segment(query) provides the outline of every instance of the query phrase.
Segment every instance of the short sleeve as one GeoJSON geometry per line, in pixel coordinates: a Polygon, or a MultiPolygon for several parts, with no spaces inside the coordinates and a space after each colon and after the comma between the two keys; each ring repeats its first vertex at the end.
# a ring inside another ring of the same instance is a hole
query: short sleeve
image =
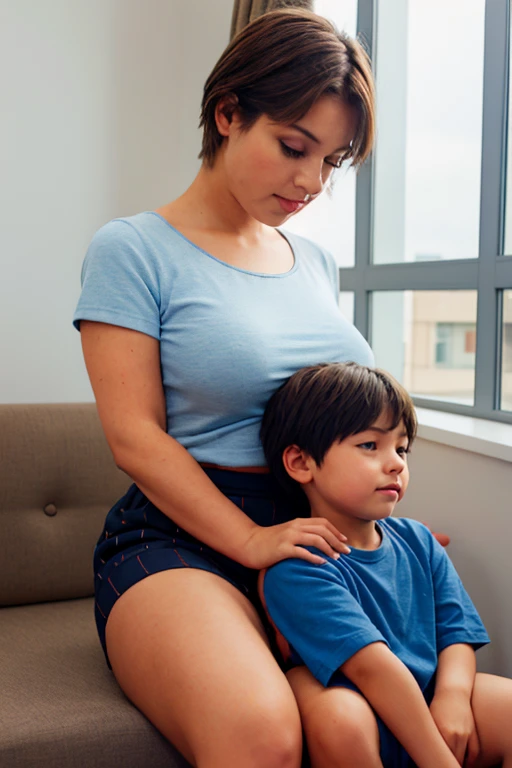
{"type": "Polygon", "coordinates": [[[374,642],[387,642],[383,636],[371,622],[349,590],[342,574],[328,561],[323,565],[317,565],[298,559],[287,559],[269,568],[265,576],[263,590],[267,609],[273,622],[300,658],[322,685],[327,686],[335,672],[359,650],[374,642]]]}
{"type": "Polygon", "coordinates": [[[88,249],[82,268],[82,290],[73,320],[74,325],[79,331],[81,319],[112,324],[136,330],[160,339],[160,292],[157,267],[136,229],[128,221],[115,220],[108,223],[97,232],[88,249]]]}
{"type": "Polygon", "coordinates": [[[444,548],[429,534],[431,538],[431,561],[435,600],[437,653],[449,646],[458,643],[466,643],[472,645],[475,650],[489,642],[489,637],[475,607],[472,602],[444,548]]]}

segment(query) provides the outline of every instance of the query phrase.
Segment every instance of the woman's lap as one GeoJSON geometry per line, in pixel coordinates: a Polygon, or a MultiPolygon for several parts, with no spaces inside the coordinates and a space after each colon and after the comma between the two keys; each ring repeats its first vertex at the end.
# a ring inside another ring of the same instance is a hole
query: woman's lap
{"type": "MultiPolygon", "coordinates": [[[[94,559],[97,627],[107,660],[126,695],[191,762],[212,765],[212,756],[220,750],[219,764],[251,764],[245,760],[247,752],[260,755],[254,765],[300,765],[301,737],[300,719],[294,696],[269,646],[266,621],[257,596],[257,572],[237,564],[187,534],[160,512],[134,484],[108,514],[104,531],[98,542],[94,559]],[[201,759],[202,749],[209,757],[201,759]]],[[[208,470],[208,474],[228,498],[260,525],[271,525],[296,517],[270,476],[208,470]]]]}
{"type": "MultiPolygon", "coordinates": [[[[256,606],[264,623],[266,619],[260,611],[257,593],[257,573],[216,552],[181,529],[152,504],[136,486],[132,485],[124,497],[109,511],[104,529],[96,548],[94,558],[95,588],[95,612],[99,638],[109,664],[105,642],[106,625],[110,612],[121,595],[140,581],[151,575],[173,569],[191,568],[210,572],[232,584],[256,606]]],[[[261,525],[271,525],[295,516],[284,498],[269,475],[228,472],[220,470],[206,470],[211,478],[233,503],[261,525]]]]}

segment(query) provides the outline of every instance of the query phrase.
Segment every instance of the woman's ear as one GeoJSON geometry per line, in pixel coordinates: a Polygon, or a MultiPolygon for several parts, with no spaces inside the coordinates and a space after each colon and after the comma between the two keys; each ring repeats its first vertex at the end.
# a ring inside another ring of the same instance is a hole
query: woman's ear
{"type": "Polygon", "coordinates": [[[238,102],[238,97],[234,94],[227,94],[219,99],[215,108],[215,120],[217,129],[220,135],[224,137],[228,136],[234,123],[238,124],[239,121],[238,116],[239,111],[238,102]]]}
{"type": "Polygon", "coordinates": [[[312,468],[313,459],[296,445],[291,445],[284,450],[282,458],[283,464],[288,475],[299,484],[304,485],[310,483],[313,477],[312,468]]]}

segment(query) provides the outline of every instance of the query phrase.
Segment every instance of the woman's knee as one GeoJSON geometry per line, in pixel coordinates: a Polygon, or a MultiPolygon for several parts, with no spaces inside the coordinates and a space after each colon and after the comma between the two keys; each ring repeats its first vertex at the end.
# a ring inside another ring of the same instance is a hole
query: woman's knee
{"type": "Polygon", "coordinates": [[[247,702],[241,707],[237,717],[233,719],[231,726],[224,734],[224,738],[210,743],[203,742],[201,751],[196,753],[197,765],[236,765],[245,768],[300,768],[302,755],[302,729],[298,710],[292,700],[271,698],[251,697],[251,692],[247,691],[247,702]]]}

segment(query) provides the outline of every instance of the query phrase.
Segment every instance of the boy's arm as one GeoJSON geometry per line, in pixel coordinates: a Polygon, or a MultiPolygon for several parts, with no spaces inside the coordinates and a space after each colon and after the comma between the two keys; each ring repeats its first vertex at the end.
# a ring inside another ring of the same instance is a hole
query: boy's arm
{"type": "Polygon", "coordinates": [[[438,665],[436,677],[435,696],[451,693],[458,693],[469,701],[472,694],[476,672],[476,661],[475,652],[471,645],[460,643],[446,647],[438,656],[438,665]]]}
{"type": "Polygon", "coordinates": [[[361,649],[339,668],[360,690],[376,712],[402,745],[419,768],[456,768],[459,764],[438,730],[421,691],[414,677],[407,668],[384,643],[376,642],[361,649]]]}
{"type": "Polygon", "coordinates": [[[443,737],[461,764],[467,751],[467,758],[473,758],[479,749],[478,739],[472,712],[471,698],[476,672],[475,649],[489,642],[485,628],[447,553],[430,537],[430,556],[435,602],[438,663],[434,696],[430,707],[432,715],[443,737]]]}
{"type": "Polygon", "coordinates": [[[461,765],[468,749],[468,757],[474,758],[480,749],[471,704],[471,699],[476,672],[475,652],[469,644],[454,644],[446,648],[439,654],[435,690],[430,707],[430,711],[441,734],[461,765]]]}

